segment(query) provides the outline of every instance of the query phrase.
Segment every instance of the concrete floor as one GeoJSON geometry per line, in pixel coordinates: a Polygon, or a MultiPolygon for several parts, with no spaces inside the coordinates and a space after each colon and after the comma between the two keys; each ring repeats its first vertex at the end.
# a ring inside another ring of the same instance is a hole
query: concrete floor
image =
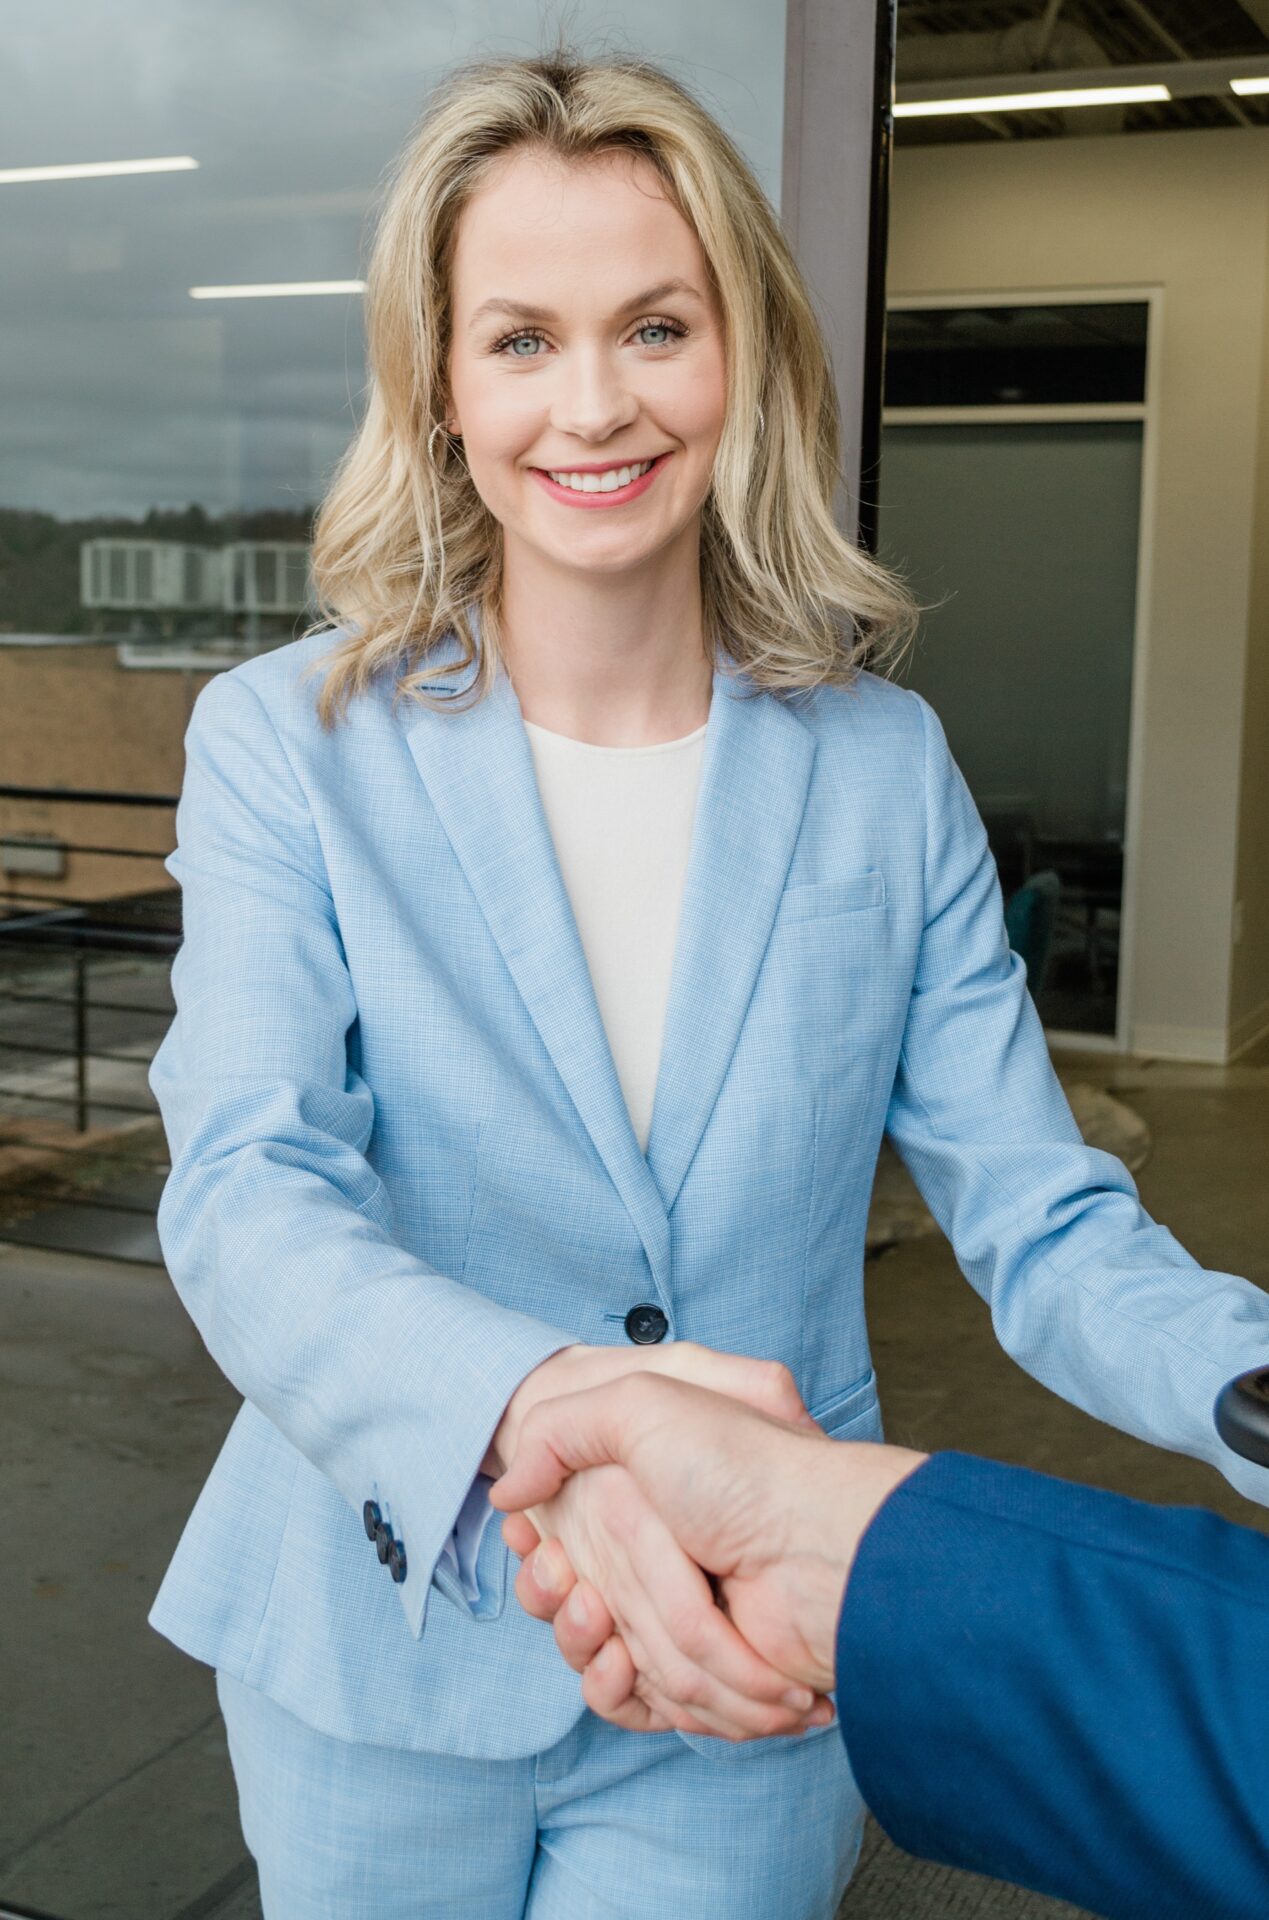
{"type": "MultiPolygon", "coordinates": [[[[147,1629],[144,1615],[179,1531],[231,1418],[236,1398],[211,1364],[161,1270],[0,1243],[0,1521],[9,1549],[0,1565],[0,1772],[0,1899],[69,1920],[251,1920],[257,1911],[209,1674],[147,1629]]],[[[958,1274],[945,1242],[929,1239],[894,1247],[869,1264],[867,1280],[874,1346],[890,1437],[925,1449],[951,1445],[1070,1475],[1146,1498],[1201,1503],[1269,1531],[1269,1514],[1247,1506],[1212,1469],[1143,1446],[1069,1408],[1020,1373],[995,1345],[985,1307],[958,1274]]],[[[1148,1120],[1155,1146],[1138,1180],[1145,1203],[1205,1265],[1244,1274],[1269,1291],[1269,1044],[1230,1069],[1183,1068],[1084,1056],[1064,1069],[1114,1092],[1148,1120]]],[[[1056,1917],[1071,1910],[902,1859],[873,1832],[842,1920],[951,1920],[952,1916],[1056,1917]]]]}

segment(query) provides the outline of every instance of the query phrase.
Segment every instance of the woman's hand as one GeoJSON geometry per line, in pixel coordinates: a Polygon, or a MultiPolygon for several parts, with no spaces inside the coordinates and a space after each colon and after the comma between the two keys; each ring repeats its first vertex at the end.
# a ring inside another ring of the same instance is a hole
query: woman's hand
{"type": "MultiPolygon", "coordinates": [[[[639,1671],[627,1722],[651,1729],[672,1727],[734,1739],[798,1732],[822,1719],[826,1707],[811,1689],[797,1685],[754,1652],[718,1610],[707,1579],[677,1545],[623,1468],[613,1468],[567,1485],[523,1522],[537,1540],[558,1540],[560,1566],[576,1570],[612,1599],[626,1644],[637,1649],[639,1671]]],[[[533,1408],[562,1394],[609,1387],[625,1375],[647,1373],[691,1383],[731,1397],[791,1426],[813,1428],[791,1373],[782,1364],[726,1354],[689,1342],[674,1342],[661,1347],[565,1348],[533,1370],[511,1399],[484,1462],[485,1471],[499,1476],[514,1459],[521,1429],[533,1408]]]]}
{"type": "Polygon", "coordinates": [[[700,1386],[738,1400],[773,1418],[799,1426],[813,1426],[789,1369],[780,1363],[723,1353],[693,1342],[679,1341],[653,1346],[592,1347],[580,1343],[560,1350],[532,1370],[513,1395],[494,1434],[481,1469],[492,1477],[499,1477],[513,1462],[520,1428],[531,1409],[545,1400],[609,1385],[631,1372],[648,1372],[700,1386]]]}

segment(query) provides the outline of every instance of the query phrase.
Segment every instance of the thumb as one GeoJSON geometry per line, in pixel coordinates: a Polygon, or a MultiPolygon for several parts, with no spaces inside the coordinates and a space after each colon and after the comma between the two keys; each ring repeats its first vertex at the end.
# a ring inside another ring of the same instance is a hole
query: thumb
{"type": "Polygon", "coordinates": [[[591,1389],[539,1402],[527,1415],[520,1430],[513,1462],[489,1490],[489,1502],[501,1511],[520,1512],[552,1499],[569,1475],[588,1467],[624,1461],[622,1406],[626,1382],[620,1382],[608,1387],[591,1389]]]}

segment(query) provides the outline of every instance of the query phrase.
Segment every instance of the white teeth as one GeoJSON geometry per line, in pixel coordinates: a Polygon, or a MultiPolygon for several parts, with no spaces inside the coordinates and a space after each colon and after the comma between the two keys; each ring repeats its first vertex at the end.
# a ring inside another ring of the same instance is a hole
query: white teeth
{"type": "Polygon", "coordinates": [[[647,472],[654,462],[648,461],[623,467],[602,474],[592,473],[578,473],[549,470],[550,476],[556,483],[580,492],[612,492],[647,472]]]}

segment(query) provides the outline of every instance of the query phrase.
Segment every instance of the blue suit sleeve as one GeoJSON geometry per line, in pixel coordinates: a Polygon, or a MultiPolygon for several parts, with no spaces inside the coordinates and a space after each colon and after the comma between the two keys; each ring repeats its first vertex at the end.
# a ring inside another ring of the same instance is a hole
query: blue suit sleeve
{"type": "Polygon", "coordinates": [[[406,1577],[398,1589],[411,1632],[420,1634],[433,1581],[462,1607],[470,1598],[444,1551],[506,1403],[522,1378],[572,1336],[501,1306],[435,1270],[395,1242],[390,1199],[368,1156],[375,1102],[347,1047],[358,1010],[312,814],[271,719],[251,686],[231,672],[210,682],[199,696],[186,737],[186,773],[177,815],[178,850],[166,862],[183,892],[184,941],[171,970],[177,1012],[149,1071],[170,1146],[171,1168],[157,1215],[160,1240],[172,1279],[212,1355],[230,1380],[357,1509],[373,1496],[406,1550],[406,1577]]]}
{"type": "Polygon", "coordinates": [[[837,1700],[842,1731],[862,1794],[886,1832],[908,1852],[1048,1893],[1119,1920],[1263,1920],[1269,1902],[1269,1540],[1195,1509],[1160,1508],[950,1452],[933,1457],[890,1496],[863,1538],[847,1589],[838,1633],[837,1700]]]}
{"type": "Polygon", "coordinates": [[[989,1305],[999,1343],[1031,1375],[1092,1415],[1156,1444],[1208,1460],[1247,1496],[1269,1504],[1269,1471],[1236,1456],[1217,1436],[1210,1415],[1215,1396],[1228,1378],[1269,1360],[1269,1296],[1239,1276],[1205,1270],[1140,1204],[1134,1181],[1120,1160],[1085,1145],[1054,1071],[1021,960],[1008,946],[997,874],[984,828],[934,712],[916,694],[926,743],[925,923],[886,1128],[971,1283],[989,1305]]]}

